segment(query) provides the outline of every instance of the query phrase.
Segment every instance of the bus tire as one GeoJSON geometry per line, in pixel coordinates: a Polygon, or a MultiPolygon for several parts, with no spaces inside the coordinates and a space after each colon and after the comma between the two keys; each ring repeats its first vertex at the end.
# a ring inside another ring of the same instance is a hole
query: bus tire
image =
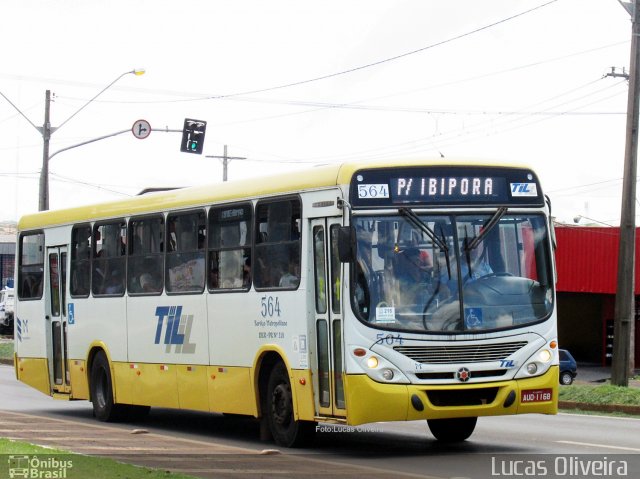
{"type": "Polygon", "coordinates": [[[113,390],[113,386],[109,364],[106,356],[103,351],[99,351],[94,358],[91,368],[90,383],[90,391],[94,417],[103,422],[114,422],[122,419],[125,411],[122,406],[114,402],[113,390]]]}
{"type": "Polygon", "coordinates": [[[449,443],[461,442],[469,438],[474,431],[477,421],[477,417],[466,417],[462,418],[432,419],[427,420],[428,425],[431,432],[438,441],[449,443]]]}
{"type": "Polygon", "coordinates": [[[284,447],[299,447],[308,443],[313,437],[315,430],[315,423],[307,421],[295,421],[294,416],[292,391],[287,369],[282,362],[277,362],[270,373],[267,387],[266,408],[267,422],[273,438],[277,445],[284,447]]]}

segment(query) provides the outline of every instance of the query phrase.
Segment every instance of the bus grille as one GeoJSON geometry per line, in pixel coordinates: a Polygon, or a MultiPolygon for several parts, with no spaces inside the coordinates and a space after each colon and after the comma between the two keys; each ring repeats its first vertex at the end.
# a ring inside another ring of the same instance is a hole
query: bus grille
{"type": "Polygon", "coordinates": [[[440,346],[395,346],[394,350],[420,363],[437,364],[449,364],[475,362],[489,362],[502,360],[508,357],[526,345],[526,340],[517,342],[490,344],[480,344],[440,346]]]}

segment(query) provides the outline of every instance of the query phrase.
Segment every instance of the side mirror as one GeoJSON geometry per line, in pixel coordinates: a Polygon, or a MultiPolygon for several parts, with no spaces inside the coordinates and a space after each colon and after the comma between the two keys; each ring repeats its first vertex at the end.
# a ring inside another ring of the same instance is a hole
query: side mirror
{"type": "Polygon", "coordinates": [[[350,226],[346,226],[338,228],[338,252],[339,260],[344,263],[348,263],[355,260],[357,251],[356,232],[354,227],[350,226]]]}

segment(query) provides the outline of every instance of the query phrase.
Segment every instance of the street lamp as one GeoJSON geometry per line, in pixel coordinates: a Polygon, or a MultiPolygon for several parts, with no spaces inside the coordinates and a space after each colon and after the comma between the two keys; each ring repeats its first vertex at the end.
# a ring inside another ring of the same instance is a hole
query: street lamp
{"type": "Polygon", "coordinates": [[[42,128],[37,126],[14,104],[0,91],[0,95],[6,100],[43,136],[43,163],[40,176],[39,191],[39,211],[48,210],[49,206],[49,180],[48,165],[50,157],[49,152],[49,144],[51,135],[65,124],[124,76],[130,74],[138,76],[145,74],[145,69],[135,69],[121,74],[99,92],[65,120],[57,127],[51,127],[50,120],[50,110],[51,94],[50,90],[46,90],[45,107],[45,116],[42,128]]]}
{"type": "Polygon", "coordinates": [[[121,74],[114,80],[99,92],[59,125],[58,127],[51,127],[49,118],[50,110],[50,90],[46,90],[45,109],[45,115],[43,127],[36,127],[43,137],[43,163],[41,171],[39,186],[39,211],[49,210],[49,144],[51,135],[65,124],[124,76],[130,74],[138,76],[145,74],[145,69],[133,69],[135,70],[125,72],[121,74]]]}

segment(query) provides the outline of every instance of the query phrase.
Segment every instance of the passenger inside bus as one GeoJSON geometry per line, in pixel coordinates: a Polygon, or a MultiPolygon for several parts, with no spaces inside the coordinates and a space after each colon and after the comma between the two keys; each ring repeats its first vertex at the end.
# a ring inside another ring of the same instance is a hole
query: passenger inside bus
{"type": "Polygon", "coordinates": [[[73,259],[74,265],[72,269],[71,284],[71,293],[80,296],[84,296],[89,294],[90,275],[90,227],[78,229],[78,237],[74,240],[77,242],[76,246],[75,255],[73,259]]]}
{"type": "Polygon", "coordinates": [[[169,238],[168,265],[168,280],[167,289],[172,292],[200,291],[204,286],[205,271],[204,240],[199,242],[199,236],[204,228],[204,213],[190,213],[169,218],[168,224],[170,233],[169,238]]]}
{"type": "Polygon", "coordinates": [[[427,283],[430,282],[432,268],[431,263],[431,259],[428,253],[415,247],[410,247],[406,249],[398,251],[394,257],[394,276],[397,281],[397,286],[395,290],[398,294],[398,304],[404,306],[415,305],[421,311],[427,301],[428,287],[427,283]]]}

